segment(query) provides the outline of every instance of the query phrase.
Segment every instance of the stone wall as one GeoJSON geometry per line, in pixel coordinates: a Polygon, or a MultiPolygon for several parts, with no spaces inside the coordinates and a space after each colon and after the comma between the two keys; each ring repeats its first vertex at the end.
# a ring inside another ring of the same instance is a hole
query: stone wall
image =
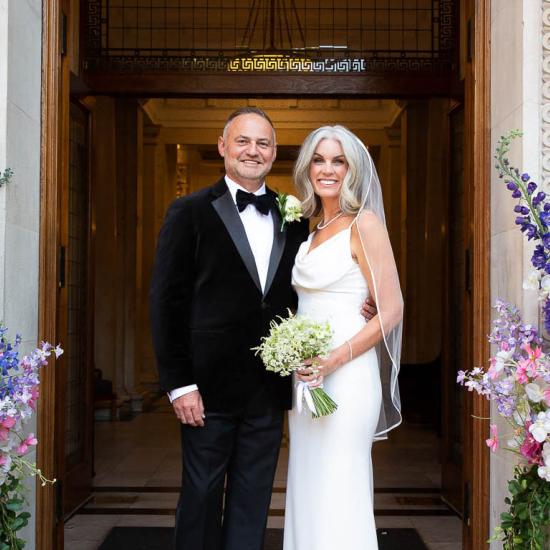
{"type": "MultiPolygon", "coordinates": [[[[542,8],[550,11],[550,1],[518,0],[509,1],[493,0],[491,20],[491,141],[493,152],[501,135],[516,127],[524,132],[523,139],[515,142],[510,155],[511,163],[527,172],[539,183],[542,177],[540,160],[541,142],[541,75],[542,61],[541,24],[542,8]]],[[[514,222],[515,216],[512,210],[515,202],[494,170],[491,174],[491,298],[493,303],[498,298],[512,302],[522,309],[525,319],[536,324],[538,320],[537,305],[535,293],[522,290],[522,278],[531,270],[530,259],[533,246],[526,242],[514,222]]],[[[491,528],[498,524],[507,491],[506,480],[511,477],[515,461],[513,455],[503,452],[491,454],[491,471],[490,500],[491,528]]],[[[508,430],[493,410],[493,419],[502,429],[503,435],[508,430]]],[[[495,542],[494,548],[501,548],[495,542]]]]}
{"type": "MultiPolygon", "coordinates": [[[[27,352],[36,344],[38,337],[39,210],[40,184],[41,53],[41,0],[0,0],[0,171],[9,166],[15,173],[10,184],[0,189],[0,320],[9,328],[12,338],[17,331],[23,335],[23,351],[27,352]]],[[[34,513],[31,523],[22,535],[27,541],[27,548],[34,548],[34,513]]],[[[32,507],[35,500],[35,483],[31,480],[29,498],[32,507]]]]}

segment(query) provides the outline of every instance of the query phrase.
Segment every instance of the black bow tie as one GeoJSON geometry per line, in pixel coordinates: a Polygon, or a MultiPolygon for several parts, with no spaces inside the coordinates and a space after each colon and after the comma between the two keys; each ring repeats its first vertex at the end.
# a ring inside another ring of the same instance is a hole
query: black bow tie
{"type": "Polygon", "coordinates": [[[249,204],[253,205],[262,215],[268,215],[273,202],[272,198],[269,194],[257,195],[243,191],[239,189],[236,194],[236,203],[239,212],[242,212],[249,204]]]}

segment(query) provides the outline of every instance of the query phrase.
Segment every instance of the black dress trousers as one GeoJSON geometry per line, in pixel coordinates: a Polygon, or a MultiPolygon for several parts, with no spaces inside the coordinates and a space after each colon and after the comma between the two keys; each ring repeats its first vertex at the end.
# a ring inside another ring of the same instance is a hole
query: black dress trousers
{"type": "Polygon", "coordinates": [[[181,426],[183,464],[182,489],[177,509],[176,519],[175,550],[262,550],[265,530],[282,434],[283,420],[283,411],[277,410],[259,412],[254,408],[247,408],[237,413],[219,412],[206,413],[205,426],[200,428],[185,425],[181,426]],[[222,506],[226,472],[227,479],[223,517],[222,506]]]}

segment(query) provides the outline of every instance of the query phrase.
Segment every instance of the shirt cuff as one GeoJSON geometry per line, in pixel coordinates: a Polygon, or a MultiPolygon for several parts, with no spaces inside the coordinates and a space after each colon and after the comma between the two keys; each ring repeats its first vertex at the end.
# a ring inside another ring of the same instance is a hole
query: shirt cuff
{"type": "Polygon", "coordinates": [[[199,387],[195,384],[191,384],[183,387],[177,388],[168,392],[167,394],[169,399],[171,403],[180,397],[184,395],[193,391],[197,391],[199,387]]]}

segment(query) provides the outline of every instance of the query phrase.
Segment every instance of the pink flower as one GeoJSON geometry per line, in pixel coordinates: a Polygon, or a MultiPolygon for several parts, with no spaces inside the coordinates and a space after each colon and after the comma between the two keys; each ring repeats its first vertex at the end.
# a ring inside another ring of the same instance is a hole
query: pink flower
{"type": "Polygon", "coordinates": [[[34,386],[31,390],[31,397],[28,402],[30,407],[34,410],[35,408],[35,404],[37,400],[39,397],[39,393],[38,386],[34,386]]]}
{"type": "Polygon", "coordinates": [[[527,421],[525,425],[526,432],[526,436],[520,448],[521,454],[527,459],[530,464],[541,464],[541,459],[540,455],[542,446],[541,443],[537,442],[529,431],[530,421],[527,421]]]}
{"type": "Polygon", "coordinates": [[[37,442],[38,442],[33,433],[30,433],[21,443],[17,448],[17,453],[22,454],[26,453],[29,447],[29,446],[33,446],[37,444],[37,442]]]}
{"type": "Polygon", "coordinates": [[[536,376],[536,368],[537,366],[536,361],[541,357],[542,353],[541,348],[539,347],[532,348],[530,344],[525,344],[521,347],[528,355],[527,359],[524,359],[518,362],[521,363],[525,363],[529,374],[532,378],[536,376]]]}
{"type": "Polygon", "coordinates": [[[494,424],[493,424],[489,426],[492,434],[491,438],[486,440],[486,445],[490,448],[492,452],[496,452],[498,450],[499,442],[497,428],[498,427],[494,424]]]}
{"type": "Polygon", "coordinates": [[[12,428],[15,424],[16,423],[16,419],[13,417],[8,417],[10,416],[6,417],[1,421],[0,420],[0,425],[8,429],[12,428]]]}
{"type": "Polygon", "coordinates": [[[548,388],[543,391],[544,399],[544,400],[549,407],[550,405],[550,388],[548,388]]]}
{"type": "Polygon", "coordinates": [[[524,384],[528,383],[529,380],[527,374],[526,374],[529,363],[528,360],[523,359],[518,362],[518,366],[516,370],[516,379],[520,384],[524,384]]]}
{"type": "Polygon", "coordinates": [[[8,463],[8,456],[5,454],[0,454],[0,466],[3,466],[8,463]]]}

